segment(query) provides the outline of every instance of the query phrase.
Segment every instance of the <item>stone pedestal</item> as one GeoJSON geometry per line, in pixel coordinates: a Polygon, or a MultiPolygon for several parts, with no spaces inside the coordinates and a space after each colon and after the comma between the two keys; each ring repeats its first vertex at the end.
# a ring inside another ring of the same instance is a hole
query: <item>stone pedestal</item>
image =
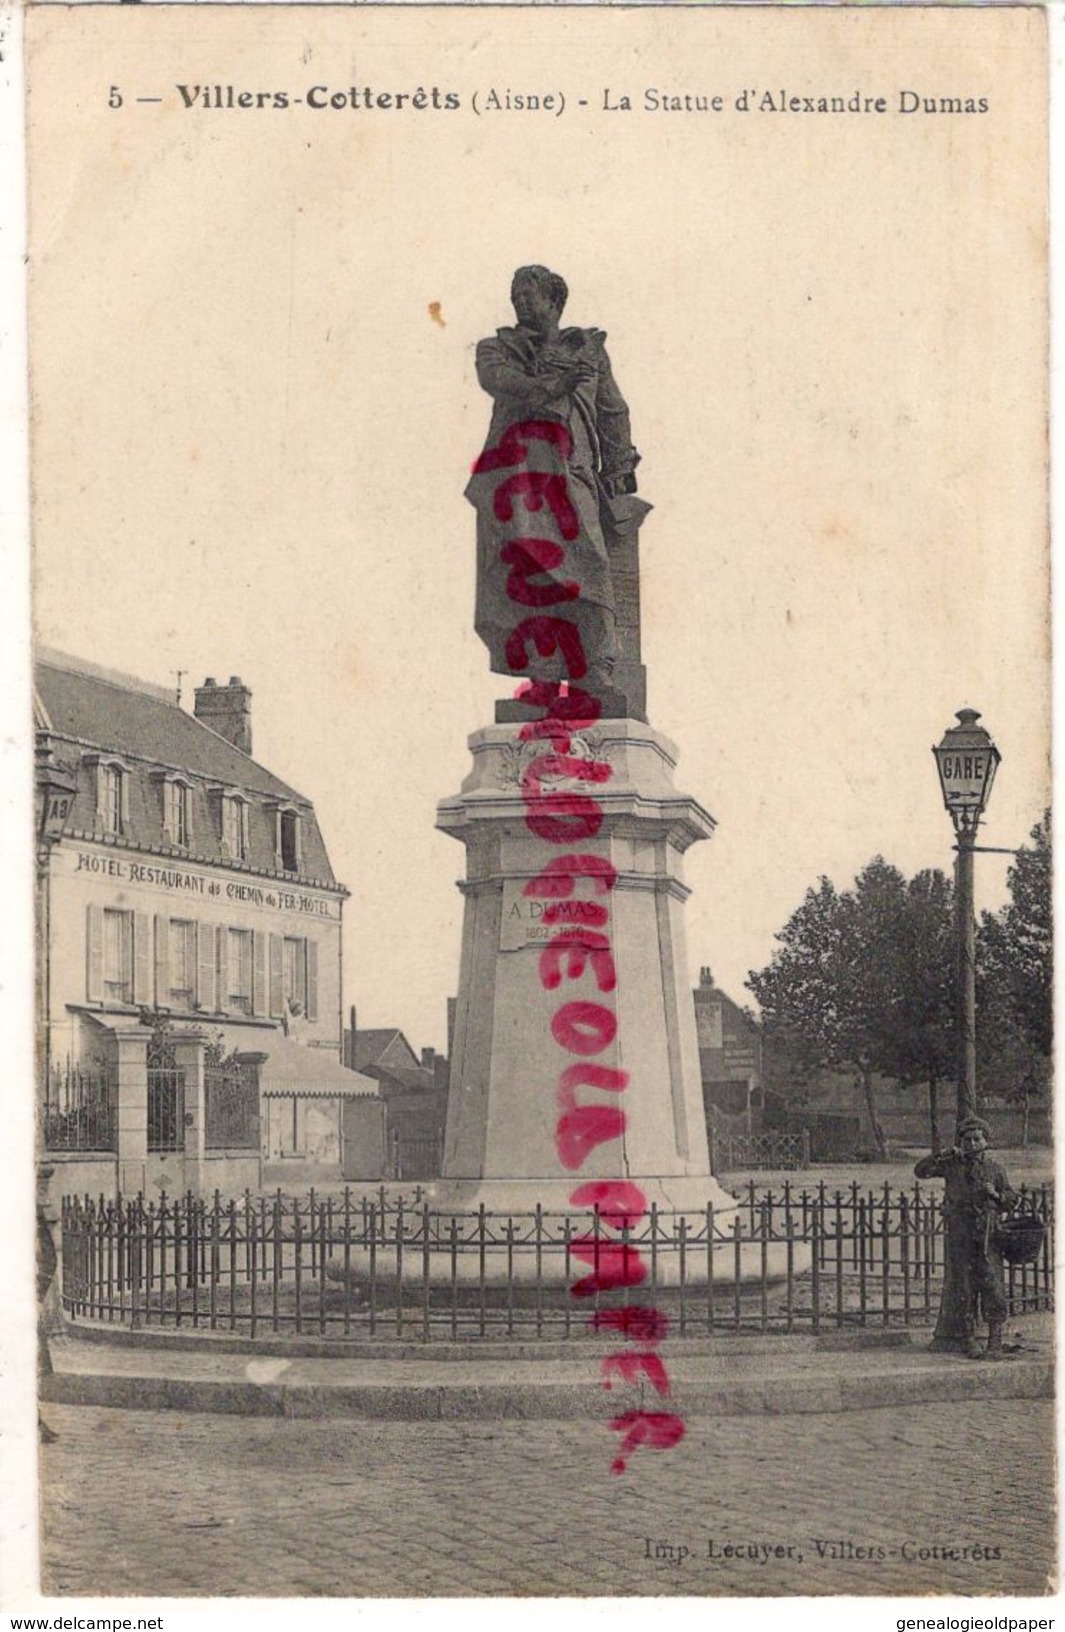
{"type": "Polygon", "coordinates": [[[431,1196],[434,1211],[528,1212],[538,1205],[551,1212],[579,1213],[569,1199],[576,1186],[597,1179],[628,1178],[662,1209],[704,1215],[709,1202],[724,1216],[735,1206],[711,1175],[684,930],[682,858],[689,845],[712,834],[713,818],[672,784],[677,751],[667,738],[640,720],[603,719],[573,739],[569,755],[599,767],[603,780],[541,779],[544,792],[591,794],[604,816],[597,834],[568,846],[549,843],[528,827],[521,782],[532,761],[552,750],[549,742],[521,742],[518,724],[496,724],[470,737],[474,765],[458,796],[440,803],[437,825],[466,846],[465,919],[442,1175],[431,1196]],[[594,1147],[577,1170],[567,1171],[556,1148],[560,1076],[582,1059],[556,1041],[551,1022],[563,1005],[584,1000],[610,1008],[617,1019],[616,1037],[591,1063],[629,1073],[624,1093],[578,1087],[576,1101],[618,1107],[627,1118],[624,1134],[594,1147]],[[568,849],[602,858],[617,868],[616,886],[603,895],[582,878],[572,893],[575,926],[584,901],[607,908],[606,934],[616,967],[616,989],[601,992],[592,965],[548,991],[540,978],[540,954],[565,925],[543,923],[550,900],[524,894],[525,886],[568,849]]]}

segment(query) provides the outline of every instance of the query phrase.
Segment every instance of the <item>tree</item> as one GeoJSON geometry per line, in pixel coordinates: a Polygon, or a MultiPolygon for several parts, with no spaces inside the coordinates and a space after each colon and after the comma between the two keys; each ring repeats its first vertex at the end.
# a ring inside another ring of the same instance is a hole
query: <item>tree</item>
{"type": "Polygon", "coordinates": [[[1009,902],[998,914],[984,913],[978,939],[978,1046],[983,1090],[1021,1103],[1023,1114],[1023,1140],[1027,1143],[1031,1103],[1048,1091],[1051,1075],[1053,1036],[1053,993],[1052,848],[1050,810],[1031,831],[1031,845],[1019,851],[1008,875],[1009,902]]]}
{"type": "Polygon", "coordinates": [[[955,939],[952,883],[940,870],[929,870],[919,874],[905,885],[906,898],[890,940],[883,947],[884,957],[891,960],[890,982],[878,1025],[879,1041],[877,1052],[880,1069],[904,1086],[927,1084],[931,1149],[940,1150],[939,1113],[939,1089],[945,1081],[954,1081],[956,1070],[956,1024],[955,939]]]}
{"type": "Polygon", "coordinates": [[[873,1078],[878,1072],[904,1083],[929,1082],[933,1146],[938,1147],[937,1087],[951,1071],[953,1026],[951,885],[941,873],[923,873],[910,882],[880,856],[864,868],[851,891],[841,893],[824,876],[776,937],[779,945],[766,969],[751,973],[747,983],[762,1007],[768,1056],[778,1053],[778,1067],[798,1066],[801,1080],[808,1080],[811,1070],[842,1069],[851,1071],[864,1098],[878,1153],[884,1154],[885,1142],[874,1104],[873,1078]]]}

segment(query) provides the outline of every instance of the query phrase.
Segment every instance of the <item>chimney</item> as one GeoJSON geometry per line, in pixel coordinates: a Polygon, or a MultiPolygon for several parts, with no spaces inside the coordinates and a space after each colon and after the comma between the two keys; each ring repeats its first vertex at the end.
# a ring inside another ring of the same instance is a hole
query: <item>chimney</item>
{"type": "Polygon", "coordinates": [[[711,968],[708,966],[702,966],[700,970],[700,986],[704,988],[712,988],[714,984],[711,968]]]}
{"type": "Polygon", "coordinates": [[[430,1071],[434,1069],[435,1052],[435,1047],[429,1046],[421,1048],[421,1063],[422,1067],[430,1071]]]}
{"type": "Polygon", "coordinates": [[[352,1070],[357,1070],[356,1055],[356,1035],[357,1017],[356,1006],[352,1003],[349,1010],[349,1029],[344,1032],[344,1040],[347,1053],[347,1063],[352,1070]]]}
{"type": "Polygon", "coordinates": [[[250,715],[251,692],[242,682],[239,676],[232,676],[227,686],[219,686],[211,676],[195,692],[194,714],[197,719],[214,730],[245,754],[250,755],[252,750],[252,737],[250,715]]]}

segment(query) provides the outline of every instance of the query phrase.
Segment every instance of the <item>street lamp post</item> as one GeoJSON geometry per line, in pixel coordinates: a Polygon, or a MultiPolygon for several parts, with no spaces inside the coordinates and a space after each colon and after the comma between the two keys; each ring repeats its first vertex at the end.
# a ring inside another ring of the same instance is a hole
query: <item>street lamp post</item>
{"type": "MultiPolygon", "coordinates": [[[[973,866],[977,835],[1001,756],[987,731],[980,724],[977,710],[963,708],[934,751],[945,806],[953,822],[956,836],[955,901],[957,956],[957,1128],[977,1112],[976,1055],[976,931],[974,907],[973,866]]],[[[971,1275],[973,1250],[968,1216],[945,1210],[945,1247],[943,1288],[932,1349],[972,1354],[974,1303],[971,1275]]],[[[958,1160],[953,1152],[944,1159],[934,1156],[916,1165],[919,1178],[925,1166],[933,1166],[933,1175],[951,1179],[947,1168],[958,1160]]]]}
{"type": "Polygon", "coordinates": [[[957,1123],[977,1111],[976,1060],[976,938],[973,879],[973,861],[979,822],[984,813],[1001,755],[987,731],[977,723],[981,717],[975,709],[958,710],[958,723],[948,729],[939,745],[933,748],[945,806],[953,821],[956,836],[955,899],[957,954],[957,1123]]]}

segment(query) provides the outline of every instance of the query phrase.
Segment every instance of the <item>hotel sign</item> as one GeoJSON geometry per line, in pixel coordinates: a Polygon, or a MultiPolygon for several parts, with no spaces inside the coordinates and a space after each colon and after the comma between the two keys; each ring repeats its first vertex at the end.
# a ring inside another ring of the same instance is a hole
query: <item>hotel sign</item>
{"type": "Polygon", "coordinates": [[[73,860],[71,876],[81,875],[149,888],[181,896],[194,896],[217,905],[237,905],[271,911],[303,914],[339,922],[341,914],[340,902],[272,881],[253,882],[243,878],[235,879],[172,862],[135,860],[129,856],[93,849],[63,846],[60,854],[73,860]]]}

